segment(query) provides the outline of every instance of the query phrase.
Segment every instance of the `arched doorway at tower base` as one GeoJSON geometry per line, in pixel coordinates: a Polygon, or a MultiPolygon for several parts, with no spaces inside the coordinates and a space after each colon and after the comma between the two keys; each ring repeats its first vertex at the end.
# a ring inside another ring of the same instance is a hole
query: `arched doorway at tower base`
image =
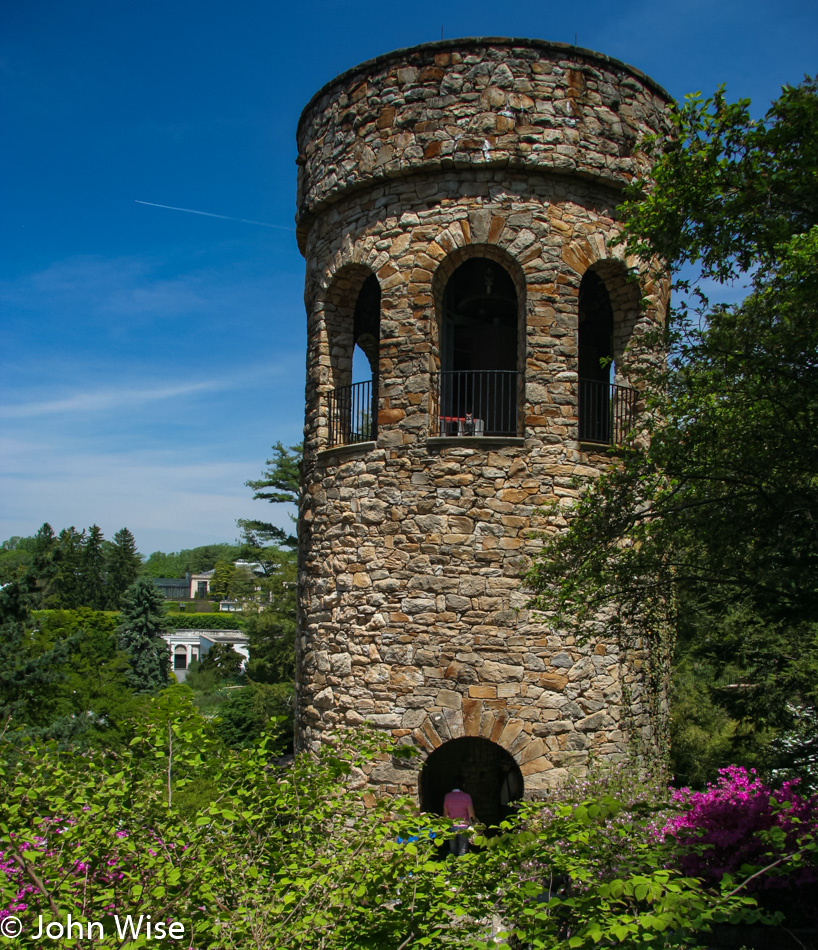
{"type": "Polygon", "coordinates": [[[524,781],[519,767],[511,755],[499,745],[487,739],[478,737],[463,737],[446,741],[429,755],[419,777],[419,801],[421,810],[442,815],[444,797],[455,785],[455,779],[462,778],[462,788],[471,795],[478,820],[487,825],[497,824],[505,818],[512,802],[523,799],[524,781]]]}

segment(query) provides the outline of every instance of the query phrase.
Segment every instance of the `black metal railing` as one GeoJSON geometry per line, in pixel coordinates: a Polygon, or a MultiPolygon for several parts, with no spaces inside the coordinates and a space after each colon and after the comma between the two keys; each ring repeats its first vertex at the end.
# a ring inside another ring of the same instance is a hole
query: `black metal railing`
{"type": "Polygon", "coordinates": [[[377,436],[377,415],[378,387],[376,379],[335,388],[328,395],[329,429],[329,447],[339,446],[374,440],[377,436]]]}
{"type": "Polygon", "coordinates": [[[588,379],[580,379],[578,396],[579,440],[610,445],[621,444],[624,440],[626,435],[634,426],[636,411],[637,391],[632,388],[588,379]]]}
{"type": "Polygon", "coordinates": [[[444,371],[433,375],[432,380],[436,409],[433,414],[435,434],[442,436],[482,436],[487,435],[518,436],[518,396],[521,374],[515,371],[485,370],[470,371],[444,371]]]}

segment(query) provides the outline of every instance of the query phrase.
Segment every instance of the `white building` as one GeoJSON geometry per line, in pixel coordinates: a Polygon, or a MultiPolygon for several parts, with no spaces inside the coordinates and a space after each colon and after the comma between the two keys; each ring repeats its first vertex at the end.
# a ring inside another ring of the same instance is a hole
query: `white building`
{"type": "Polygon", "coordinates": [[[171,658],[171,667],[179,682],[184,682],[188,670],[192,661],[202,659],[211,647],[217,644],[230,645],[242,658],[242,669],[244,669],[249,659],[249,639],[241,630],[214,630],[190,629],[188,630],[175,630],[162,635],[169,646],[171,658]]]}

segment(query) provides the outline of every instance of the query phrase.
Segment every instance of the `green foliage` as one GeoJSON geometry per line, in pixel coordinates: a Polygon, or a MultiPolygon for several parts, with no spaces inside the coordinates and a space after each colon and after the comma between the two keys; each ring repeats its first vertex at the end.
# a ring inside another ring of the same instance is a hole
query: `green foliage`
{"type": "Polygon", "coordinates": [[[114,535],[113,543],[106,544],[104,553],[106,574],[106,586],[108,593],[108,605],[110,609],[118,609],[122,606],[124,593],[134,583],[141,572],[142,560],[136,549],[135,539],[127,528],[123,528],[114,535]]]}
{"type": "MultiPolygon", "coordinates": [[[[244,483],[254,491],[253,498],[274,503],[283,503],[297,505],[300,495],[300,460],[302,452],[302,445],[285,448],[279,440],[273,447],[273,456],[265,462],[267,466],[259,480],[250,480],[244,483]]],[[[282,529],[270,523],[249,519],[240,519],[238,523],[248,544],[253,548],[262,549],[270,545],[280,545],[295,547],[297,541],[293,535],[289,535],[282,529]]]]}
{"type": "Polygon", "coordinates": [[[222,560],[217,561],[212,574],[209,587],[211,597],[218,599],[226,599],[228,595],[233,568],[229,562],[222,560]]]}
{"type": "Polygon", "coordinates": [[[215,598],[242,601],[249,601],[255,599],[257,580],[254,574],[244,565],[235,566],[220,560],[216,564],[210,580],[210,595],[215,598]]]}
{"type": "Polygon", "coordinates": [[[242,688],[231,690],[218,709],[219,722],[216,727],[217,734],[227,746],[234,749],[247,748],[255,744],[267,730],[277,731],[287,745],[292,745],[293,722],[293,686],[289,684],[263,684],[250,682],[242,688]]]}
{"type": "Polygon", "coordinates": [[[65,679],[64,668],[68,654],[73,644],[69,639],[49,645],[37,644],[31,620],[30,605],[35,598],[33,584],[29,577],[9,584],[0,591],[0,721],[13,729],[22,728],[27,734],[39,736],[61,736],[72,731],[72,723],[63,717],[57,686],[65,679]]]}
{"type": "Polygon", "coordinates": [[[223,679],[235,679],[239,674],[243,658],[230,644],[216,643],[207,650],[200,661],[200,667],[203,672],[212,670],[223,679]]]}
{"type": "Polygon", "coordinates": [[[137,692],[151,692],[166,685],[168,681],[169,657],[167,644],[162,638],[162,633],[167,630],[163,598],[149,578],[140,578],[129,587],[122,598],[121,624],[116,628],[120,646],[127,657],[130,667],[128,678],[129,685],[137,692]]]}
{"type": "Polygon", "coordinates": [[[749,99],[728,103],[722,86],[710,100],[698,94],[686,97],[684,104],[671,109],[672,135],[668,138],[648,140],[642,147],[657,160],[651,175],[653,183],[637,181],[624,208],[630,248],[646,261],[657,255],[674,268],[688,262],[700,263],[704,274],[722,283],[768,265],[777,266],[780,250],[795,235],[808,233],[818,222],[818,189],[815,182],[818,165],[818,142],[815,135],[817,79],[808,77],[797,87],[786,86],[761,121],[751,119],[749,99]]]}
{"type": "Polygon", "coordinates": [[[1,542],[0,547],[0,584],[6,584],[16,580],[20,580],[27,570],[31,567],[34,553],[34,538],[16,536],[1,542]]]}
{"type": "MultiPolygon", "coordinates": [[[[788,733],[805,710],[818,709],[818,534],[818,441],[818,188],[818,87],[808,79],[798,89],[786,88],[762,122],[750,121],[747,102],[728,106],[721,92],[712,100],[692,99],[672,114],[677,137],[665,147],[654,141],[656,187],[623,210],[628,247],[648,265],[660,254],[672,265],[698,261],[705,277],[722,282],[742,271],[752,273],[752,290],[740,305],[712,306],[701,296],[696,321],[686,305],[669,315],[669,364],[647,379],[654,395],[644,423],[651,441],[624,447],[618,465],[587,490],[571,513],[568,533],[548,539],[528,579],[540,607],[587,637],[600,608],[611,608],[614,628],[626,639],[635,630],[652,635],[669,628],[678,631],[695,663],[708,665],[714,685],[732,670],[740,674],[737,689],[706,691],[721,745],[707,750],[708,772],[729,748],[731,758],[755,749],[758,764],[770,770],[787,763],[768,754],[770,733],[788,733]]],[[[800,761],[807,774],[818,754],[814,739],[811,749],[796,750],[788,765],[800,761]]],[[[677,700],[691,693],[676,689],[677,700]]]]}
{"type": "Polygon", "coordinates": [[[71,738],[85,746],[110,747],[119,745],[123,740],[123,724],[135,711],[135,698],[128,681],[129,667],[128,659],[118,646],[116,631],[117,615],[78,607],[76,611],[44,611],[33,614],[36,641],[41,649],[52,649],[63,646],[66,650],[60,681],[49,689],[61,715],[71,720],[75,725],[71,738]]]}
{"type": "Polygon", "coordinates": [[[108,602],[108,593],[106,589],[103,537],[102,533],[97,525],[93,525],[88,531],[82,551],[81,564],[81,605],[94,610],[105,610],[108,602]]]}
{"type": "Polygon", "coordinates": [[[740,880],[722,894],[676,872],[667,862],[672,855],[656,833],[658,802],[634,802],[607,795],[524,807],[492,837],[476,837],[479,849],[461,858],[442,860],[435,843],[448,834],[448,821],[415,814],[409,801],[370,797],[362,773],[384,746],[363,734],[350,745],[324,746],[318,758],[300,755],[289,766],[276,766],[269,741],[221,755],[211,727],[195,713],[185,687],[174,687],[146,700],[143,718],[129,748],[116,755],[73,756],[43,745],[31,749],[0,742],[0,778],[6,791],[0,803],[0,907],[12,905],[27,934],[38,918],[105,921],[107,938],[86,940],[88,950],[117,947],[112,914],[151,914],[153,919],[182,921],[187,944],[203,950],[274,947],[284,950],[375,950],[382,948],[555,948],[701,946],[711,921],[754,918],[753,901],[742,896],[740,880]]]}
{"type": "Polygon", "coordinates": [[[256,613],[246,613],[245,626],[250,642],[250,659],[247,672],[252,679],[264,683],[282,683],[294,679],[297,587],[297,560],[295,552],[279,550],[276,555],[279,568],[262,582],[263,595],[267,601],[263,609],[256,613]]]}
{"type": "Polygon", "coordinates": [[[221,613],[180,613],[166,615],[165,624],[168,629],[199,629],[232,630],[243,629],[245,619],[235,614],[221,613]]]}
{"type": "Polygon", "coordinates": [[[205,545],[168,554],[158,551],[151,554],[144,563],[143,573],[151,577],[184,577],[187,573],[198,574],[212,570],[218,561],[231,563],[247,554],[246,546],[224,543],[205,545]]]}

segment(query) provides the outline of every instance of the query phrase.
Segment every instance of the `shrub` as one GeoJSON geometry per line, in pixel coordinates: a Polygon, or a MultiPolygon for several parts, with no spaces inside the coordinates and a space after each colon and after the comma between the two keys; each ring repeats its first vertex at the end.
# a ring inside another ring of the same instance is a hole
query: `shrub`
{"type": "Polygon", "coordinates": [[[215,613],[181,613],[166,616],[166,625],[173,629],[203,629],[226,630],[244,630],[244,621],[232,615],[215,613]]]}
{"type": "Polygon", "coordinates": [[[818,829],[818,796],[804,797],[797,792],[797,780],[785,782],[779,789],[773,790],[756,775],[754,771],[733,766],[720,770],[720,778],[701,793],[682,788],[674,793],[674,801],[687,809],[669,820],[664,829],[666,835],[681,846],[678,860],[683,871],[712,882],[721,881],[724,877],[749,876],[765,868],[767,873],[759,874],[747,882],[748,889],[755,891],[803,886],[818,880],[818,869],[815,865],[815,834],[818,829]]]}

